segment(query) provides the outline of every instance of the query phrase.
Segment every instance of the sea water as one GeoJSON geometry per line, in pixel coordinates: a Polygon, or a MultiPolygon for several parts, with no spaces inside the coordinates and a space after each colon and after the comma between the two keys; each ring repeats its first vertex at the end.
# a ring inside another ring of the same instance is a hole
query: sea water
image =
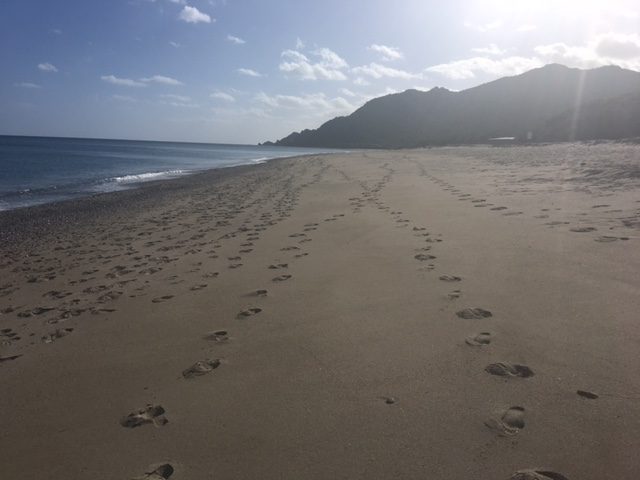
{"type": "Polygon", "coordinates": [[[274,158],[310,154],[336,152],[329,150],[288,147],[166,142],[13,136],[0,136],[0,210],[5,210],[131,188],[145,181],[167,179],[190,174],[209,169],[257,163],[274,158]]]}

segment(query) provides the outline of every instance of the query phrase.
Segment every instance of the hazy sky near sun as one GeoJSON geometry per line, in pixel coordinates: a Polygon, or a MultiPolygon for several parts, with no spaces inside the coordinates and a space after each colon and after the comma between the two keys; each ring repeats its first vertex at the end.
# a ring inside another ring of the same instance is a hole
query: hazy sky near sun
{"type": "Polygon", "coordinates": [[[614,64],[640,71],[640,5],[637,1],[541,0],[437,1],[419,0],[59,0],[4,0],[0,11],[0,134],[70,136],[240,143],[279,139],[294,130],[314,128],[334,116],[349,114],[370,98],[410,88],[427,89],[438,85],[457,90],[554,62],[585,68],[614,64]]]}

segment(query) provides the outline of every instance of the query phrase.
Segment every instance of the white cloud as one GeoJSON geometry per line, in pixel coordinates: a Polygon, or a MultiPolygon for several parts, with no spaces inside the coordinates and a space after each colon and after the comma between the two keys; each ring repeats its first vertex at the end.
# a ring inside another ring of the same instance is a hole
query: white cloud
{"type": "Polygon", "coordinates": [[[422,74],[415,74],[406,71],[385,66],[374,62],[367,65],[359,66],[352,69],[352,72],[358,75],[364,75],[375,79],[379,79],[385,77],[403,79],[413,79],[422,78],[422,74]]]}
{"type": "Polygon", "coordinates": [[[498,56],[506,54],[506,50],[500,49],[497,45],[493,43],[486,47],[472,48],[472,51],[477,53],[489,55],[494,55],[498,56]]]}
{"type": "Polygon", "coordinates": [[[578,68],[593,68],[601,66],[614,64],[626,68],[634,70],[640,70],[640,36],[636,34],[627,34],[608,33],[597,36],[586,44],[581,46],[569,45],[560,42],[552,44],[538,46],[534,48],[535,54],[547,63],[555,62],[578,68]]]}
{"type": "Polygon", "coordinates": [[[50,31],[50,32],[56,35],[62,35],[62,33],[63,33],[61,29],[56,28],[51,30],[50,31]]]}
{"type": "Polygon", "coordinates": [[[195,7],[190,6],[186,5],[182,10],[179,15],[179,19],[184,21],[188,23],[195,23],[193,24],[202,23],[210,23],[215,20],[208,15],[200,11],[195,7]]]}
{"type": "Polygon", "coordinates": [[[169,44],[175,48],[179,48],[180,46],[180,44],[174,41],[169,41],[169,44]]]}
{"type": "Polygon", "coordinates": [[[519,74],[531,69],[541,66],[543,63],[539,58],[531,58],[515,56],[498,59],[483,57],[475,57],[432,66],[424,70],[428,72],[440,74],[451,79],[458,80],[474,78],[479,74],[485,74],[495,76],[502,76],[519,74]]]}
{"type": "Polygon", "coordinates": [[[640,36],[636,34],[627,35],[615,34],[607,34],[599,37],[595,44],[595,49],[598,54],[605,57],[616,59],[621,59],[626,60],[640,57],[640,36]]]}
{"type": "MultiPolygon", "coordinates": [[[[429,67],[425,71],[432,73],[437,73],[455,80],[469,79],[484,75],[497,77],[519,74],[531,69],[550,63],[559,63],[572,67],[589,69],[607,65],[616,65],[629,69],[640,71],[640,34],[628,34],[608,33],[596,36],[584,45],[571,45],[560,42],[536,46],[531,56],[512,56],[500,58],[491,58],[480,56],[450,62],[429,67]]],[[[483,53],[490,53],[494,46],[483,53]]],[[[473,49],[478,52],[482,49],[473,49]]]]}
{"type": "Polygon", "coordinates": [[[186,5],[186,0],[168,0],[172,3],[173,3],[181,5],[186,5]]]}
{"type": "Polygon", "coordinates": [[[166,105],[174,107],[187,108],[196,108],[200,106],[194,103],[193,103],[191,98],[187,96],[171,94],[162,94],[158,96],[162,99],[159,103],[163,105],[166,105]]]}
{"type": "Polygon", "coordinates": [[[597,54],[592,50],[583,46],[572,46],[559,42],[553,44],[541,45],[534,48],[534,51],[537,56],[544,59],[548,62],[561,63],[573,66],[577,66],[590,68],[598,65],[599,61],[597,54]]]}
{"type": "Polygon", "coordinates": [[[403,54],[399,48],[382,45],[377,44],[373,44],[368,47],[369,50],[376,52],[380,54],[383,61],[389,61],[401,59],[405,56],[403,54]]]}
{"type": "Polygon", "coordinates": [[[308,94],[299,96],[289,95],[275,95],[271,96],[261,91],[255,98],[256,101],[272,108],[279,108],[301,110],[310,110],[320,114],[337,114],[350,112],[355,108],[347,100],[342,97],[329,98],[323,93],[308,94]]]}
{"type": "Polygon", "coordinates": [[[350,90],[346,88],[341,88],[340,91],[341,94],[349,97],[353,97],[357,96],[357,94],[350,90]]]}
{"type": "Polygon", "coordinates": [[[230,42],[237,45],[245,44],[247,42],[244,40],[236,36],[231,35],[227,35],[226,39],[230,42]]]}
{"type": "Polygon", "coordinates": [[[298,37],[296,38],[296,42],[295,49],[297,50],[301,50],[305,48],[305,43],[298,37]]]}
{"type": "Polygon", "coordinates": [[[34,83],[28,82],[22,82],[18,83],[15,83],[14,86],[16,87],[32,89],[39,89],[43,88],[39,85],[34,83]]]}
{"type": "Polygon", "coordinates": [[[494,30],[499,29],[503,24],[502,20],[497,20],[482,24],[478,24],[470,22],[464,22],[464,26],[482,33],[485,33],[494,30]]]}
{"type": "Polygon", "coordinates": [[[176,79],[170,77],[159,75],[155,75],[147,78],[141,78],[139,81],[147,83],[157,83],[166,85],[177,86],[184,85],[183,83],[176,79]]]}
{"type": "Polygon", "coordinates": [[[210,98],[214,99],[221,100],[228,102],[235,102],[235,98],[231,95],[227,93],[221,91],[217,91],[215,92],[210,94],[210,98]]]}
{"type": "Polygon", "coordinates": [[[131,79],[125,78],[120,78],[113,75],[108,75],[104,76],[101,76],[100,79],[108,83],[120,86],[135,87],[144,87],[148,86],[145,83],[131,79]]]}
{"type": "Polygon", "coordinates": [[[348,63],[337,54],[331,50],[327,48],[320,48],[311,53],[320,57],[323,65],[329,68],[334,68],[338,69],[348,67],[348,63]]]}
{"type": "Polygon", "coordinates": [[[252,69],[246,68],[241,68],[237,69],[237,72],[242,75],[254,77],[260,77],[264,76],[260,73],[252,69]]]}
{"type": "Polygon", "coordinates": [[[286,50],[281,53],[282,60],[279,66],[280,71],[287,73],[305,80],[316,80],[320,79],[331,80],[345,80],[347,77],[341,70],[349,66],[347,62],[337,54],[328,48],[321,48],[311,52],[314,56],[318,57],[318,61],[314,62],[301,52],[296,50],[286,50]]]}
{"type": "Polygon", "coordinates": [[[58,69],[52,64],[48,62],[44,62],[46,63],[41,63],[37,66],[39,70],[46,72],[58,72],[58,69]]]}
{"type": "Polygon", "coordinates": [[[371,83],[362,77],[356,77],[353,82],[355,85],[362,86],[369,86],[370,84],[371,83]]]}

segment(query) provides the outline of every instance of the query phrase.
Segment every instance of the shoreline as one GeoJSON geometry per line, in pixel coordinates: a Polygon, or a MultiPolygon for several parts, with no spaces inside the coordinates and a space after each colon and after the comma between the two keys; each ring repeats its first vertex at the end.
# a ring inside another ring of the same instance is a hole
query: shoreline
{"type": "Polygon", "coordinates": [[[36,137],[20,137],[0,136],[0,162],[8,172],[0,186],[0,212],[93,196],[97,194],[138,188],[141,184],[156,180],[167,180],[200,173],[215,169],[255,164],[274,159],[328,153],[342,153],[335,150],[286,147],[268,147],[239,145],[133,141],[36,137]]]}
{"type": "Polygon", "coordinates": [[[84,196],[0,211],[0,248],[8,248],[40,233],[44,227],[52,232],[74,223],[86,221],[97,214],[105,215],[118,213],[122,210],[130,207],[141,208],[161,195],[202,185],[208,182],[216,182],[277,161],[303,159],[310,157],[328,155],[334,155],[338,153],[325,153],[323,154],[310,154],[271,158],[259,162],[206,169],[177,177],[132,183],[130,188],[121,190],[95,193],[84,196]]]}
{"type": "MultiPolygon", "coordinates": [[[[6,412],[0,437],[0,461],[7,476],[29,480],[45,478],[165,479],[278,480],[285,478],[386,480],[390,479],[510,478],[518,471],[537,469],[571,480],[633,479],[640,462],[627,452],[640,441],[638,326],[640,249],[639,147],[555,145],[530,149],[453,148],[403,151],[370,151],[277,160],[171,180],[133,190],[111,193],[13,215],[17,228],[0,248],[0,385],[0,411],[6,412]]],[[[0,213],[0,230],[12,222],[0,213]]]]}

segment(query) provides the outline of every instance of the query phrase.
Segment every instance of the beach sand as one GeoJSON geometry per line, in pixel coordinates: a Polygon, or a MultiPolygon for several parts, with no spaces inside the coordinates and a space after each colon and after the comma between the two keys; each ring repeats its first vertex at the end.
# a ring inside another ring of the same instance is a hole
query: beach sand
{"type": "Polygon", "coordinates": [[[522,474],[521,479],[619,480],[640,478],[640,409],[640,267],[640,146],[614,145],[565,145],[530,147],[478,147],[364,152],[277,160],[260,165],[221,170],[145,186],[140,189],[0,214],[0,413],[0,478],[55,479],[508,479],[519,470],[550,471],[545,478],[522,474]]]}

